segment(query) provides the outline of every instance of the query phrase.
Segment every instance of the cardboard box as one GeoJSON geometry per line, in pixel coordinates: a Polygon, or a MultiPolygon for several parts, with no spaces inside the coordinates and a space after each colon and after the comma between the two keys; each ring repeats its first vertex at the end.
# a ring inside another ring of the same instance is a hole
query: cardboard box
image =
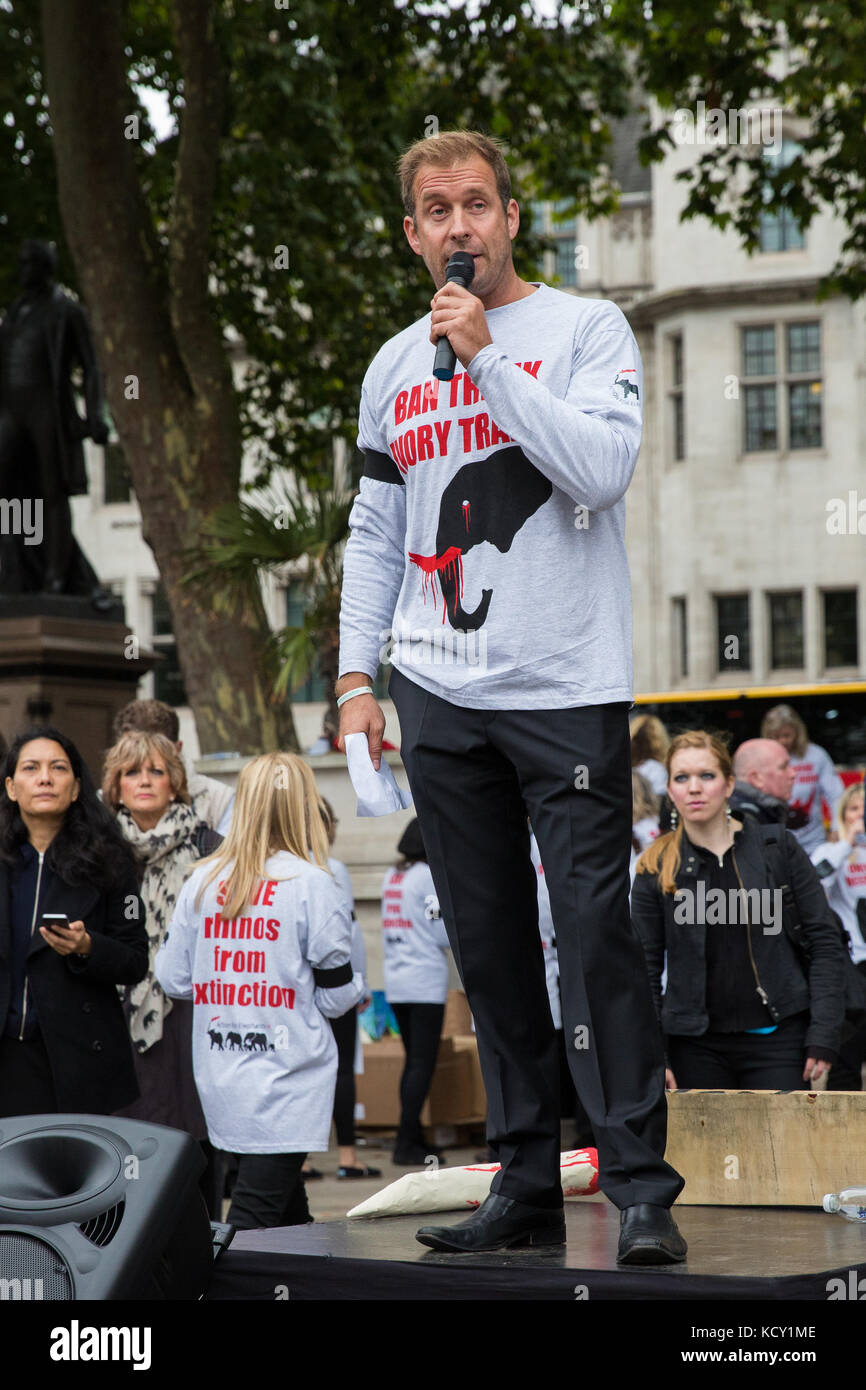
{"type": "Polygon", "coordinates": [[[472,1035],[472,1018],[465,993],[462,989],[449,990],[446,1002],[442,1031],[442,1037],[463,1036],[472,1035]]]}
{"type": "Polygon", "coordinates": [[[440,1045],[439,1059],[425,1110],[429,1109],[430,1122],[434,1125],[455,1125],[484,1120],[486,1108],[478,1114],[475,1101],[476,1090],[475,1086],[474,1069],[477,1065],[477,1048],[457,1046],[457,1038],[442,1038],[440,1045]]]}
{"type": "Polygon", "coordinates": [[[400,1040],[388,1037],[363,1045],[364,1073],[356,1077],[356,1103],[364,1106],[364,1120],[358,1121],[359,1127],[395,1127],[399,1122],[399,1084],[405,1060],[405,1053],[400,1040]]]}
{"type": "Polygon", "coordinates": [[[866,1181],[866,1092],[797,1091],[793,1092],[686,1090],[668,1093],[668,1137],[665,1158],[687,1181],[678,1202],[683,1205],[799,1205],[820,1208],[824,1194],[866,1181]]]}
{"type": "Polygon", "coordinates": [[[487,1114],[487,1100],[478,1053],[477,1041],[475,1035],[455,1036],[451,1041],[456,1052],[468,1055],[470,1062],[471,1094],[469,1100],[472,1121],[484,1122],[487,1114]]]}
{"type": "MultiPolygon", "coordinates": [[[[486,1100],[479,1110],[478,1102],[480,1074],[474,1037],[460,1040],[443,1037],[440,1042],[437,1064],[428,1098],[421,1112],[422,1126],[451,1125],[482,1121],[486,1114],[486,1100]]],[[[356,1078],[356,1101],[364,1106],[364,1119],[358,1122],[360,1127],[397,1127],[400,1118],[399,1085],[404,1063],[404,1050],[400,1040],[388,1038],[364,1045],[364,1073],[356,1078]]]]}

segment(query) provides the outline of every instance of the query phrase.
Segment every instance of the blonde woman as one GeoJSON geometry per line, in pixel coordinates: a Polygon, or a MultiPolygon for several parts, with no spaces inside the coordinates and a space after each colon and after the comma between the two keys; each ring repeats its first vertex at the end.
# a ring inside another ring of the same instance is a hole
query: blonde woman
{"type": "Polygon", "coordinates": [[[659,835],[659,796],[655,794],[650,783],[641,773],[633,769],[632,778],[633,810],[632,814],[633,826],[633,840],[639,853],[644,849],[659,835]]]}
{"type": "Polygon", "coordinates": [[[730,753],[722,741],[704,731],[689,731],[674,738],[667,752],[668,792],[676,814],[675,828],[657,838],[639,858],[631,898],[632,919],[643,944],[652,991],[666,1040],[668,1088],[800,1089],[827,1071],[837,1057],[843,1017],[843,954],[838,930],[810,862],[791,833],[732,817],[728,803],[735,781],[730,753]],[[780,849],[810,955],[808,976],[782,924],[780,884],[773,877],[773,857],[765,836],[780,833],[780,849]],[[663,997],[660,977],[666,958],[667,978],[663,997]]]}
{"type": "MultiPolygon", "coordinates": [[[[859,971],[866,977],[866,834],[864,830],[864,785],[862,781],[846,788],[839,803],[836,820],[838,840],[820,845],[811,856],[826,893],[829,905],[839,916],[849,937],[852,957],[859,971]]],[[[862,1066],[866,1058],[866,1024],[843,1040],[838,1061],[828,1082],[828,1090],[862,1090],[862,1066]]]]}
{"type": "Polygon", "coordinates": [[[634,717],[630,722],[631,754],[632,768],[648,781],[653,792],[657,797],[662,797],[666,791],[667,776],[664,764],[669,739],[662,721],[654,715],[645,714],[634,717]]]}
{"type": "Polygon", "coordinates": [[[782,704],[769,710],[761,724],[761,738],[776,739],[788,751],[795,780],[789,798],[789,828],[809,855],[825,841],[822,799],[826,801],[830,809],[831,822],[835,817],[844,786],[827,751],[811,742],[804,721],[790,705],[782,704]]]}
{"type": "Polygon", "coordinates": [[[212,1144],[240,1156],[228,1221],[242,1229],[300,1224],[311,1220],[300,1173],[306,1154],[327,1151],[337,1072],[337,1048],[328,1020],[344,1015],[363,995],[363,979],[350,965],[351,921],[345,898],[328,867],[328,838],[314,776],[304,760],[290,753],[270,753],[252,760],[240,773],[231,827],[223,845],[194,870],[182,891],[156,965],[157,978],[170,997],[193,1000],[193,1066],[212,1144]]]}
{"type": "Polygon", "coordinates": [[[206,1139],[206,1126],[193,1080],[190,1056],[192,1016],[188,1003],[174,1007],[154,977],[154,962],[189,867],[218,844],[220,837],[204,824],[191,806],[184,765],[175,744],[162,734],[139,732],[126,732],[106,755],[102,791],[104,804],[114,813],[123,836],[138,858],[142,874],[140,891],[145,905],[148,940],[148,969],[144,979],[127,990],[125,1009],[134,1051],[140,1099],[122,1113],[128,1116],[185,1130],[201,1141],[206,1139]]]}

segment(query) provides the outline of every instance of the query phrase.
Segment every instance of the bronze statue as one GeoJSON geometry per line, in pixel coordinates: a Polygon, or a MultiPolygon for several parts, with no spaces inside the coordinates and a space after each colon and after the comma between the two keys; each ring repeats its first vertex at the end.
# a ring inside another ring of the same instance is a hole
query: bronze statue
{"type": "Polygon", "coordinates": [[[85,310],[54,283],[56,256],[51,244],[33,239],[23,243],[19,260],[19,276],[23,292],[0,325],[0,499],[0,594],[33,593],[87,595],[96,609],[106,611],[113,603],[73,536],[69,497],[88,492],[82,444],[86,436],[103,445],[108,439],[101,382],[85,310]],[[76,364],[81,369],[87,418],[82,420],[76,408],[71,373],[76,364]]]}

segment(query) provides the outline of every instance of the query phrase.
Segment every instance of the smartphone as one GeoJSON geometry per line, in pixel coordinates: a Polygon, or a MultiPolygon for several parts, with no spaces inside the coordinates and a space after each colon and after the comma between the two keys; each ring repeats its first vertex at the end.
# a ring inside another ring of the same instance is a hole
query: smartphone
{"type": "Polygon", "coordinates": [[[853,846],[866,846],[866,834],[860,832],[855,834],[852,841],[853,846]]]}
{"type": "Polygon", "coordinates": [[[51,914],[43,913],[41,919],[41,926],[49,930],[60,934],[64,929],[69,927],[69,920],[67,914],[51,914]]]}

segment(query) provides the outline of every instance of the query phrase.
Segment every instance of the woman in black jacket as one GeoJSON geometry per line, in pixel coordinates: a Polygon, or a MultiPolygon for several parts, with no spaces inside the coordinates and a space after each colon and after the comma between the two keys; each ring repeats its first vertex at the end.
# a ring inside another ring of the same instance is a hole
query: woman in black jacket
{"type": "Polygon", "coordinates": [[[100,803],[75,744],[51,727],[41,727],[16,738],[5,759],[5,792],[0,798],[0,1116],[60,1112],[110,1113],[138,1095],[130,1043],[116,986],[140,981],[148,966],[143,904],[138,894],[135,861],[108,811],[100,803]],[[45,924],[45,914],[65,914],[68,923],[45,924]]]}
{"type": "Polygon", "coordinates": [[[727,802],[735,783],[729,751],[719,739],[701,730],[675,737],[667,751],[668,791],[675,813],[675,828],[655,840],[638,860],[632,895],[632,918],[644,947],[655,1002],[666,1039],[668,1088],[801,1089],[829,1069],[837,1054],[843,1017],[843,946],[815,871],[793,835],[780,829],[779,861],[769,852],[762,827],[750,819],[733,819],[727,802]],[[774,862],[783,863],[802,925],[809,963],[805,968],[783,925],[783,898],[774,862]],[[663,997],[660,983],[666,955],[667,981],[663,997]]]}

